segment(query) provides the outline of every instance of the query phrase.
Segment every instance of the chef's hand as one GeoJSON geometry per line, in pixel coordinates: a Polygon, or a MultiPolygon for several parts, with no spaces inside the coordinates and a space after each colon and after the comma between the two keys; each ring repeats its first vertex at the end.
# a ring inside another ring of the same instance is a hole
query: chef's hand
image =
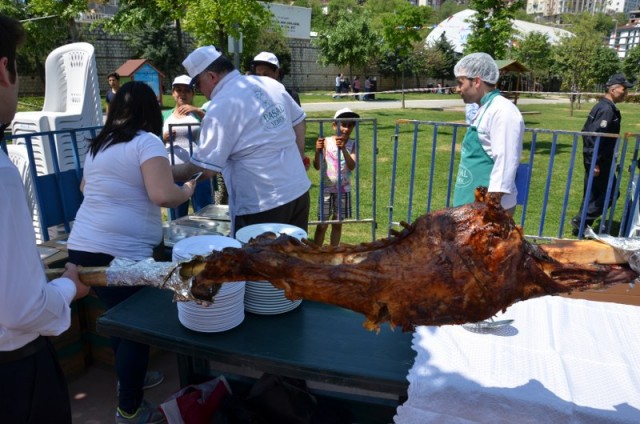
{"type": "Polygon", "coordinates": [[[70,279],[73,281],[76,288],[76,294],[74,300],[80,299],[86,296],[90,292],[90,287],[82,283],[79,276],[78,267],[74,264],[69,262],[65,264],[65,271],[62,276],[70,279]]]}

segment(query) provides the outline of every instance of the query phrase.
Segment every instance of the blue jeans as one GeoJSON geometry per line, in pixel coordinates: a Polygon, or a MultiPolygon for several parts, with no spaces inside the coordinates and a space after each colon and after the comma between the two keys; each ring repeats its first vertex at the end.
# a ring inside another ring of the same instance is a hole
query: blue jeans
{"type": "MultiPolygon", "coordinates": [[[[115,356],[115,363],[116,371],[120,385],[118,406],[124,411],[130,413],[135,412],[143,400],[143,387],[149,359],[149,346],[117,337],[111,337],[112,348],[115,356]]],[[[99,298],[105,305],[109,309],[126,300],[143,287],[95,287],[93,289],[99,298]]],[[[107,266],[114,259],[111,255],[72,250],[68,250],[69,262],[84,266],[107,266]]]]}

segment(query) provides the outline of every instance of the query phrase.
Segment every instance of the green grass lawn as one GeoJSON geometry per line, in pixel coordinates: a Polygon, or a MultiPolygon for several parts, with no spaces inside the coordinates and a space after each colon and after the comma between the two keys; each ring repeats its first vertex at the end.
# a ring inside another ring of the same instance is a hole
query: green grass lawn
{"type": "MultiPolygon", "coordinates": [[[[396,122],[401,119],[444,122],[461,122],[464,118],[464,111],[460,108],[447,110],[429,109],[397,109],[365,111],[361,113],[363,119],[375,119],[377,126],[377,140],[375,209],[373,205],[373,126],[371,121],[361,122],[359,162],[360,180],[360,220],[375,216],[377,224],[376,238],[386,236],[389,223],[390,200],[394,148],[392,138],[395,133],[396,122]]],[[[410,200],[410,159],[413,153],[413,141],[414,127],[410,124],[401,124],[398,145],[395,193],[392,222],[412,220],[429,209],[435,210],[445,206],[452,134],[451,126],[439,129],[434,170],[435,175],[433,187],[428,187],[431,158],[431,141],[433,137],[433,126],[420,126],[413,193],[410,200]],[[432,203],[428,206],[426,197],[431,189],[432,203]],[[409,215],[409,204],[412,209],[409,215]]],[[[526,235],[537,235],[542,217],[542,204],[548,204],[541,236],[548,237],[558,236],[573,141],[573,136],[558,136],[553,157],[554,164],[548,193],[546,193],[547,169],[551,156],[552,134],[540,133],[536,140],[536,150],[529,195],[529,202],[524,229],[526,235]]],[[[526,129],[580,131],[593,104],[583,104],[581,109],[571,112],[569,103],[553,105],[521,105],[520,109],[524,114],[526,129]]],[[[582,190],[581,139],[578,137],[576,162],[579,166],[574,169],[567,209],[568,220],[578,211],[582,190]]],[[[370,240],[372,231],[369,224],[354,224],[348,223],[343,226],[343,242],[354,243],[370,240]]],[[[621,104],[620,108],[623,116],[622,132],[639,133],[640,109],[635,104],[621,104]]],[[[319,132],[319,123],[312,121],[318,118],[331,119],[331,112],[308,113],[306,154],[312,156],[316,138],[319,132]]],[[[312,169],[308,172],[313,182],[311,219],[316,219],[318,184],[317,171],[312,169]]],[[[531,133],[526,133],[522,162],[528,161],[531,146],[531,133]]],[[[572,237],[570,224],[566,221],[561,236],[572,237]]],[[[460,128],[456,137],[458,149],[466,130],[460,128]]],[[[330,122],[326,122],[323,127],[325,134],[331,134],[330,122]]],[[[623,178],[620,198],[623,199],[627,181],[623,178]]],[[[619,200],[616,212],[617,220],[621,216],[622,206],[619,200]]],[[[515,215],[516,222],[520,222],[521,210],[520,206],[515,215]]],[[[612,233],[617,234],[617,223],[614,219],[612,233]]],[[[457,170],[457,157],[454,165],[457,170]]]]}
{"type": "MultiPolygon", "coordinates": [[[[371,240],[372,230],[370,219],[377,221],[376,238],[385,237],[389,225],[391,184],[393,171],[394,146],[393,139],[397,122],[401,119],[455,123],[464,122],[463,108],[440,109],[406,108],[363,111],[360,129],[359,176],[360,192],[358,218],[365,223],[347,223],[343,229],[343,242],[354,243],[371,240]],[[373,155],[374,121],[376,126],[377,155],[373,155]],[[374,171],[376,172],[374,193],[374,171]]],[[[432,187],[427,186],[432,155],[430,148],[433,135],[433,126],[421,125],[417,135],[420,141],[416,153],[414,196],[410,199],[410,159],[413,153],[413,124],[399,124],[398,154],[392,222],[412,220],[429,209],[434,210],[445,206],[452,132],[451,126],[439,129],[434,169],[435,181],[432,187]],[[432,203],[427,205],[427,193],[431,191],[432,203]]],[[[568,136],[558,136],[555,153],[551,155],[552,137],[548,134],[539,134],[529,194],[529,205],[524,228],[527,235],[536,235],[541,220],[540,205],[547,203],[548,210],[544,220],[544,236],[557,236],[566,186],[573,139],[568,136]],[[546,170],[551,158],[554,162],[549,193],[545,193],[545,185],[548,178],[546,170]]],[[[580,130],[593,104],[588,102],[572,112],[568,101],[566,104],[520,105],[527,129],[540,129],[574,131],[580,130]]],[[[307,155],[312,157],[320,126],[316,119],[324,119],[323,131],[326,136],[332,133],[330,122],[333,112],[311,112],[308,116],[306,147],[307,155]]],[[[640,133],[640,107],[636,104],[619,104],[622,115],[622,133],[640,133]]],[[[583,171],[580,165],[573,172],[567,216],[576,213],[581,199],[583,171]]],[[[313,183],[311,220],[315,220],[317,213],[318,173],[312,167],[308,172],[313,183]]],[[[300,94],[303,103],[328,101],[330,91],[300,94]]],[[[19,110],[40,110],[43,98],[21,98],[19,110]]],[[[417,98],[444,99],[452,96],[421,93],[407,94],[406,99],[417,98]]],[[[526,133],[524,143],[523,161],[527,161],[531,146],[531,134],[526,133]]],[[[464,135],[464,128],[460,128],[456,137],[458,149],[464,135]]],[[[577,144],[577,163],[581,164],[581,139],[577,144]]],[[[378,99],[399,99],[399,94],[377,96],[378,99]]],[[[624,198],[627,181],[623,178],[620,199],[624,198]]],[[[566,223],[562,235],[570,237],[571,228],[566,223]]],[[[165,105],[173,104],[172,96],[164,96],[165,105]]],[[[205,99],[200,94],[196,99],[195,104],[204,103],[205,99]]],[[[619,200],[616,213],[619,219],[622,209],[619,200]]],[[[520,207],[514,216],[519,223],[520,207]]],[[[331,102],[344,102],[344,99],[332,99],[331,102]]],[[[456,156],[453,169],[458,169],[456,156]]]]}

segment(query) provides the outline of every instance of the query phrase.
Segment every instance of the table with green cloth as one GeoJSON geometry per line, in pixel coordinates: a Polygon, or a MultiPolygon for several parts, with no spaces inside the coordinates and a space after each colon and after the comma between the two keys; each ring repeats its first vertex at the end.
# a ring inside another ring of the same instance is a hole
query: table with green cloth
{"type": "Polygon", "coordinates": [[[221,373],[217,365],[251,372],[255,375],[267,373],[302,379],[360,393],[379,393],[399,402],[405,399],[408,386],[407,375],[416,354],[411,348],[412,334],[384,325],[378,333],[363,329],[364,316],[352,311],[329,305],[307,301],[295,310],[280,315],[258,315],[247,313],[241,325],[228,331],[216,333],[203,333],[190,330],[180,325],[176,304],[172,302],[172,292],[151,288],[146,288],[129,299],[108,311],[97,322],[97,330],[103,334],[130,339],[174,352],[178,355],[180,382],[182,386],[202,380],[202,375],[221,373]]]}

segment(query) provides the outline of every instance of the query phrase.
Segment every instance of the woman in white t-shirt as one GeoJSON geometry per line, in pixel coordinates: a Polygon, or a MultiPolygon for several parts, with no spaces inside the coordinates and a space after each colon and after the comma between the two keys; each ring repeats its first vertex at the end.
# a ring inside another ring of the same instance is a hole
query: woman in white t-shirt
{"type": "MultiPolygon", "coordinates": [[[[105,125],[96,138],[90,141],[81,187],[84,198],[75,220],[68,242],[69,261],[84,266],[106,266],[115,257],[125,257],[136,261],[152,257],[154,247],[158,246],[163,238],[161,207],[174,207],[188,200],[194,191],[195,181],[191,180],[179,187],[174,182],[164,144],[160,138],[162,127],[162,115],[155,95],[150,87],[144,83],[133,81],[125,84],[118,90],[111,105],[105,125]]],[[[116,369],[119,381],[119,399],[116,413],[119,420],[135,419],[145,423],[161,422],[162,416],[154,406],[143,400],[143,390],[149,354],[149,346],[118,338],[112,338],[116,369]]],[[[139,287],[104,287],[94,289],[107,308],[115,306],[138,291],[139,287]]]]}

